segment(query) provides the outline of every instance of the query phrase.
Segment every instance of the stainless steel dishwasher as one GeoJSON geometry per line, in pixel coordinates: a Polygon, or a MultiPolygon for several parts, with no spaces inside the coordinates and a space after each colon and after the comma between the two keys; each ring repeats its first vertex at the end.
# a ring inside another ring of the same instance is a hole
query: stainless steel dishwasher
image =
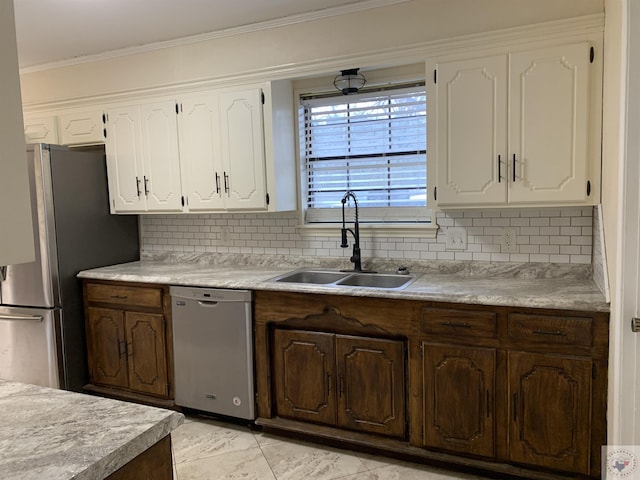
{"type": "Polygon", "coordinates": [[[255,412],[253,344],[251,308],[251,291],[242,290],[178,287],[170,287],[172,304],[175,388],[175,403],[180,406],[243,419],[255,420],[255,412]]]}

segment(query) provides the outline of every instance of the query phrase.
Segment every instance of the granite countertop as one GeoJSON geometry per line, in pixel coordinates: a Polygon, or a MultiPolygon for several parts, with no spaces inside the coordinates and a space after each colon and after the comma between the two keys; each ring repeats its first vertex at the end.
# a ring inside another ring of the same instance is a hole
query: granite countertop
{"type": "MultiPolygon", "coordinates": [[[[276,261],[266,264],[239,262],[237,258],[214,262],[204,262],[197,256],[179,256],[171,258],[158,258],[88,270],[79,273],[79,278],[204,287],[283,291],[373,297],[393,298],[500,306],[565,309],[585,311],[608,312],[609,306],[603,294],[590,276],[590,268],[570,268],[551,265],[519,264],[493,264],[441,262],[409,266],[410,272],[421,273],[417,280],[402,290],[355,287],[343,287],[273,282],[272,278],[300,267],[291,263],[284,265],[276,261]]],[[[389,261],[372,266],[379,271],[394,271],[389,261]]],[[[314,268],[324,268],[327,266],[309,265],[314,268]]]]}
{"type": "Polygon", "coordinates": [[[178,412],[82,394],[19,383],[0,381],[0,477],[4,480],[101,480],[111,474],[166,436],[183,422],[184,416],[178,412]]]}

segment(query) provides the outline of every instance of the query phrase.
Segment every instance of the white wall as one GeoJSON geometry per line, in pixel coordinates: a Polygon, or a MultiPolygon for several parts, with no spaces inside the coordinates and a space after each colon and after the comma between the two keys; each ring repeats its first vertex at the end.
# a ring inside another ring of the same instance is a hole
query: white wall
{"type": "Polygon", "coordinates": [[[273,71],[285,76],[289,71],[318,73],[334,71],[340,67],[353,67],[353,61],[362,59],[373,52],[395,51],[389,58],[388,63],[408,63],[396,49],[410,51],[413,45],[457,36],[603,12],[603,0],[414,0],[405,3],[236,35],[226,36],[149,52],[22,74],[23,103],[28,105],[74,99],[200,80],[226,78],[248,73],[266,75],[273,71]]]}

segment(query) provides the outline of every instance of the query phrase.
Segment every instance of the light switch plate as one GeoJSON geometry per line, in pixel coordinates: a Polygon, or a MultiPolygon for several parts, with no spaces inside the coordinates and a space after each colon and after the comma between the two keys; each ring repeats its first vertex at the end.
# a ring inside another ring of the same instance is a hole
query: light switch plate
{"type": "Polygon", "coordinates": [[[446,231],[446,250],[467,250],[467,234],[466,229],[459,227],[449,227],[446,231]]]}

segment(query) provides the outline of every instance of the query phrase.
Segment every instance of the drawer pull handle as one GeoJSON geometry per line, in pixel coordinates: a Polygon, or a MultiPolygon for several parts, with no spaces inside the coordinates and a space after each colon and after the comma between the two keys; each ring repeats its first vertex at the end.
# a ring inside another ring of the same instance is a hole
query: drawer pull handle
{"type": "Polygon", "coordinates": [[[472,326],[465,322],[440,322],[440,325],[447,327],[460,328],[472,328],[472,326]]]}
{"type": "Polygon", "coordinates": [[[537,335],[556,336],[567,336],[567,334],[559,330],[552,331],[536,329],[537,330],[533,330],[533,333],[537,335]]]}
{"type": "Polygon", "coordinates": [[[126,300],[128,298],[127,295],[111,295],[111,298],[115,299],[119,299],[126,300]]]}

